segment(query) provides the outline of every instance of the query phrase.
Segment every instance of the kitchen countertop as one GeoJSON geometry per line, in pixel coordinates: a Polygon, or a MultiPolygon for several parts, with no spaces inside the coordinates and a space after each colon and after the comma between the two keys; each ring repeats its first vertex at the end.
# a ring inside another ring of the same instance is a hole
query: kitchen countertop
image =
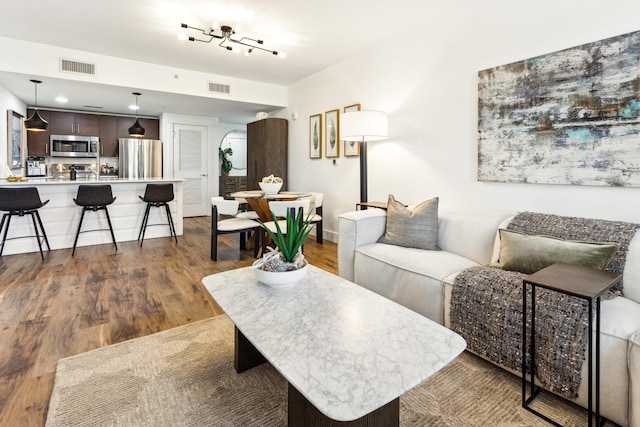
{"type": "MultiPolygon", "coordinates": [[[[73,247],[77,229],[83,210],[74,203],[79,185],[110,185],[116,201],[108,206],[116,241],[120,242],[137,240],[141,223],[147,206],[139,197],[145,193],[145,187],[151,183],[159,183],[172,184],[174,188],[174,200],[169,203],[178,237],[183,234],[183,193],[184,179],[158,178],[132,178],[104,177],[97,179],[79,178],[75,180],[65,179],[47,179],[43,177],[29,177],[25,182],[8,182],[5,178],[0,179],[0,186],[7,188],[14,187],[37,187],[41,200],[50,202],[38,210],[52,250],[68,248],[73,247]]],[[[165,226],[149,227],[145,235],[145,239],[170,236],[165,209],[151,209],[149,220],[149,224],[166,224],[165,226]]],[[[40,252],[36,238],[7,240],[3,254],[7,255],[32,252],[40,252]]],[[[108,244],[107,254],[113,252],[111,233],[103,231],[86,236],[80,235],[77,247],[108,244]]],[[[33,224],[29,215],[12,219],[10,232],[17,236],[33,235],[33,224]]],[[[83,228],[87,230],[104,230],[106,219],[104,214],[86,216],[83,228]]]]}
{"type": "Polygon", "coordinates": [[[8,182],[6,178],[0,179],[0,185],[25,186],[37,184],[38,185],[58,185],[81,184],[107,183],[111,184],[126,183],[142,183],[165,182],[181,182],[185,180],[182,178],[127,178],[111,177],[89,178],[79,178],[75,180],[71,180],[67,178],[30,177],[25,181],[8,182]]]}

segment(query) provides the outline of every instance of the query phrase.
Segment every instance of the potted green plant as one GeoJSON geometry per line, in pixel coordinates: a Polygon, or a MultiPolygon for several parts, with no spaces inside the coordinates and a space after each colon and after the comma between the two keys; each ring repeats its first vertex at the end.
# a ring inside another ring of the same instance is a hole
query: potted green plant
{"type": "Polygon", "coordinates": [[[275,231],[271,230],[264,222],[259,221],[262,227],[271,239],[276,249],[269,247],[269,252],[265,253],[262,258],[254,262],[253,266],[256,270],[258,280],[270,286],[283,286],[291,284],[303,277],[306,272],[307,263],[302,252],[302,246],[312,229],[311,216],[303,219],[304,212],[300,210],[295,216],[288,211],[285,219],[286,223],[286,235],[282,230],[275,214],[271,213],[275,226],[275,231]]]}
{"type": "Polygon", "coordinates": [[[221,161],[221,167],[222,175],[228,175],[232,168],[232,163],[228,156],[233,155],[233,151],[231,147],[223,149],[219,146],[219,158],[221,161]]]}

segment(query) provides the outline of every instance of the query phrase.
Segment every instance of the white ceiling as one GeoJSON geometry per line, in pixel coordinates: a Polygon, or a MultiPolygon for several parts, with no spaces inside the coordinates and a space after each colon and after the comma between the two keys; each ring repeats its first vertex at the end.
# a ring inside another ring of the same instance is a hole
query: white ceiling
{"type": "MultiPolygon", "coordinates": [[[[326,0],[315,2],[296,0],[186,0],[176,1],[140,0],[113,0],[96,2],[83,0],[33,0],[8,2],[0,15],[0,36],[208,73],[287,86],[379,43],[434,23],[439,18],[425,0],[404,0],[397,2],[374,0],[326,0]],[[283,60],[266,52],[256,51],[249,56],[235,54],[219,47],[215,41],[209,44],[177,40],[181,22],[207,30],[214,22],[240,29],[237,34],[266,40],[274,49],[287,54],[283,60]]],[[[103,112],[131,114],[127,106],[135,100],[131,93],[137,88],[120,88],[48,78],[45,84],[38,86],[39,107],[91,110],[88,106],[101,106],[103,112]],[[62,93],[70,100],[63,107],[52,98],[62,93]]],[[[140,99],[141,115],[158,115],[164,111],[218,116],[232,121],[254,116],[257,111],[271,111],[273,106],[252,105],[158,92],[146,92],[140,99]]],[[[0,83],[29,105],[34,103],[34,88],[28,80],[35,77],[0,71],[0,83]]],[[[449,8],[453,10],[459,1],[452,1],[449,8]]]]}

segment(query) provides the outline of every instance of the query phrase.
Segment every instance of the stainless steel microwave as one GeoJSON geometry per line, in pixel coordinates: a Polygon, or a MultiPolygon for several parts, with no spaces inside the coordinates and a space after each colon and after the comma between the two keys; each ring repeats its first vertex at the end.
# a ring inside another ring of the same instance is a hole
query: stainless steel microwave
{"type": "Polygon", "coordinates": [[[98,157],[99,136],[61,135],[50,135],[50,156],[67,157],[98,157]]]}

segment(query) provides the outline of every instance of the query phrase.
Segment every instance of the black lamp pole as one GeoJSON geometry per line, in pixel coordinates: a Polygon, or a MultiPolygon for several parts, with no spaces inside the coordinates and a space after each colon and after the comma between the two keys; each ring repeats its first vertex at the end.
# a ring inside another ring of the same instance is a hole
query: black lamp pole
{"type": "Polygon", "coordinates": [[[367,142],[363,139],[360,144],[360,196],[361,202],[367,202],[367,148],[367,142]]]}

